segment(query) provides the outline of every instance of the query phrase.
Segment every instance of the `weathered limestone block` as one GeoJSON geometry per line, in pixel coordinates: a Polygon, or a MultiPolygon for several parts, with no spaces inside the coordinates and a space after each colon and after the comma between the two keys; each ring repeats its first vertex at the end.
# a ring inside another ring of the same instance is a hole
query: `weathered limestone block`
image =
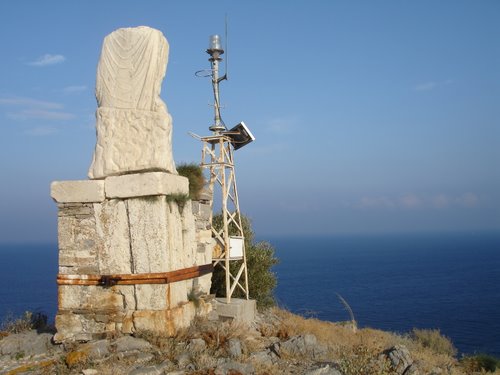
{"type": "Polygon", "coordinates": [[[51,185],[51,196],[56,202],[60,203],[79,202],[77,203],[94,202],[101,202],[105,200],[104,187],[104,181],[82,180],[77,181],[54,181],[51,185]]]}
{"type": "MultiPolygon", "coordinates": [[[[188,261],[189,254],[184,254],[183,251],[184,247],[183,242],[183,231],[181,214],[179,210],[179,205],[175,202],[167,202],[167,225],[169,236],[167,240],[169,251],[167,255],[167,263],[170,270],[175,270],[185,268],[188,261]]],[[[176,306],[181,303],[187,301],[188,289],[188,281],[181,281],[170,284],[170,300],[171,306],[176,306]]]]}
{"type": "MultiPolygon", "coordinates": [[[[126,200],[128,211],[130,237],[131,241],[132,267],[134,273],[149,273],[166,272],[170,270],[167,262],[169,249],[167,243],[167,239],[169,234],[167,230],[167,216],[166,212],[168,208],[165,196],[150,196],[142,198],[135,198],[126,200]]],[[[136,310],[159,310],[169,308],[168,293],[168,286],[164,284],[144,284],[135,286],[136,310]]]]}
{"type": "Polygon", "coordinates": [[[197,248],[196,243],[196,239],[195,218],[192,212],[192,202],[189,200],[184,203],[180,213],[181,218],[182,230],[182,244],[183,246],[182,250],[183,256],[182,258],[184,262],[183,267],[189,267],[193,265],[199,265],[196,261],[196,252],[197,248]]]}
{"type": "Polygon", "coordinates": [[[58,225],[59,259],[59,273],[98,273],[98,268],[96,261],[97,254],[96,247],[97,238],[94,212],[92,204],[78,204],[59,204],[58,225]]]}
{"type": "MultiPolygon", "coordinates": [[[[126,200],[127,204],[132,258],[133,266],[133,273],[141,273],[164,272],[171,270],[166,262],[169,251],[176,251],[168,246],[167,214],[168,204],[164,196],[151,196],[143,198],[135,198],[126,200]]],[[[182,253],[178,252],[176,257],[182,257],[182,253]]]]}
{"type": "MultiPolygon", "coordinates": [[[[196,260],[196,264],[202,265],[203,264],[210,264],[212,261],[213,249],[215,245],[215,241],[212,237],[212,233],[210,225],[211,208],[209,203],[199,201],[197,202],[192,202],[192,211],[194,216],[196,233],[195,242],[197,244],[195,256],[196,260]]],[[[211,280],[212,274],[208,274],[196,279],[196,288],[202,293],[210,294],[211,280]]]]}
{"type": "Polygon", "coordinates": [[[133,310],[137,309],[136,293],[135,289],[135,285],[117,285],[112,287],[112,288],[116,294],[117,293],[123,296],[124,309],[127,311],[133,310]]]}
{"type": "Polygon", "coordinates": [[[134,331],[151,331],[170,335],[174,335],[180,328],[184,328],[189,326],[197,314],[204,315],[208,314],[211,310],[211,305],[202,301],[199,306],[195,307],[193,303],[186,303],[167,310],[153,311],[149,310],[135,311],[133,314],[133,319],[134,331]]]}
{"type": "Polygon", "coordinates": [[[189,180],[185,177],[163,172],[149,172],[147,173],[141,173],[107,177],[105,180],[105,193],[107,198],[126,198],[146,196],[164,195],[189,194],[189,180]]]}
{"type": "Polygon", "coordinates": [[[93,179],[103,178],[107,176],[118,175],[126,173],[157,170],[176,173],[171,153],[167,148],[167,141],[171,139],[171,117],[167,112],[161,113],[127,109],[105,108],[98,108],[96,115],[97,142],[91,168],[88,176],[93,179]]]}
{"type": "Polygon", "coordinates": [[[61,285],[58,290],[59,298],[59,310],[69,310],[73,309],[78,310],[90,310],[94,312],[113,312],[123,311],[125,307],[125,302],[124,295],[115,290],[116,286],[109,288],[105,288],[98,286],[83,286],[61,285]]]}
{"type": "MultiPolygon", "coordinates": [[[[137,303],[136,310],[162,310],[170,308],[171,306],[169,299],[169,292],[170,284],[139,284],[135,286],[135,294],[137,303]]],[[[187,299],[185,295],[184,300],[187,299]]]]}
{"type": "Polygon", "coordinates": [[[107,200],[101,204],[94,204],[96,226],[96,230],[99,240],[96,244],[96,248],[98,253],[98,260],[99,269],[101,274],[126,274],[131,273],[132,269],[131,264],[130,237],[127,208],[124,201],[120,200],[107,200]]]}
{"type": "Polygon", "coordinates": [[[103,322],[99,322],[95,320],[93,315],[76,314],[69,312],[62,313],[60,311],[55,318],[55,324],[57,328],[57,332],[54,336],[54,342],[73,341],[89,341],[95,338],[97,334],[102,334],[106,332],[106,324],[103,322]]]}
{"type": "Polygon", "coordinates": [[[167,41],[160,31],[147,27],[117,29],[105,38],[97,71],[96,86],[96,97],[99,107],[96,115],[97,141],[93,159],[89,172],[90,179],[98,179],[113,175],[154,170],[176,173],[172,155],[171,140],[172,135],[171,117],[164,102],[160,98],[161,85],[166,71],[169,47],[167,41]]]}

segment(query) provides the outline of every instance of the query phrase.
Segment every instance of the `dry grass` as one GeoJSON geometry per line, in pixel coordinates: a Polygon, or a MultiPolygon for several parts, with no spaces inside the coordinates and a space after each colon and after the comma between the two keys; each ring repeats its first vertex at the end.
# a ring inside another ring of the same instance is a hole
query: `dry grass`
{"type": "Polygon", "coordinates": [[[450,356],[455,356],[457,352],[450,339],[442,335],[439,330],[433,329],[418,329],[414,328],[411,334],[412,339],[424,347],[430,349],[434,352],[438,354],[444,354],[450,356]]]}
{"type": "Polygon", "coordinates": [[[273,312],[279,319],[279,325],[275,327],[274,336],[284,339],[297,335],[308,333],[314,334],[319,341],[334,349],[340,346],[353,347],[362,344],[369,344],[373,342],[389,345],[394,341],[393,335],[381,331],[369,329],[362,329],[354,332],[349,325],[323,321],[313,318],[304,318],[281,309],[274,308],[273,312]]]}
{"type": "Polygon", "coordinates": [[[278,317],[278,321],[271,325],[264,325],[260,332],[265,336],[274,336],[284,339],[300,334],[311,333],[315,335],[319,341],[327,346],[332,360],[338,361],[346,374],[370,374],[375,373],[390,374],[387,364],[382,362],[376,363],[377,356],[385,350],[398,344],[406,346],[410,351],[413,359],[424,373],[429,373],[436,368],[446,369],[451,375],[468,374],[458,364],[448,343],[452,345],[447,338],[442,336],[437,332],[419,334],[419,340],[411,336],[403,336],[388,332],[369,328],[360,329],[356,332],[344,324],[323,321],[312,318],[305,318],[275,307],[271,312],[278,317]],[[431,341],[422,341],[422,337],[432,337],[431,341]]]}
{"type": "Polygon", "coordinates": [[[48,328],[47,323],[48,318],[45,314],[37,312],[26,311],[24,314],[18,317],[14,317],[13,315],[8,315],[0,325],[0,330],[1,336],[5,336],[9,334],[14,334],[24,332],[35,329],[44,329],[48,328]]]}

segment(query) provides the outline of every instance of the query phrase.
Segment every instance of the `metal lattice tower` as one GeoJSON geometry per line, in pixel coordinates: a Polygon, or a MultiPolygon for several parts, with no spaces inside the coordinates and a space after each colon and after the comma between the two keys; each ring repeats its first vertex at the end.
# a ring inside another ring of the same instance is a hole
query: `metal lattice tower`
{"type": "Polygon", "coordinates": [[[224,52],[220,44],[220,39],[218,35],[211,35],[209,47],[206,52],[210,55],[211,69],[209,74],[211,78],[214,98],[214,124],[208,128],[212,132],[212,136],[198,137],[203,142],[201,167],[208,172],[208,191],[210,195],[210,201],[211,213],[210,220],[212,235],[216,242],[213,254],[213,265],[222,267],[225,272],[226,303],[230,303],[233,294],[237,288],[241,288],[247,300],[249,299],[248,278],[244,236],[238,198],[233,154],[235,148],[243,147],[240,143],[235,145],[235,138],[240,132],[227,131],[220,114],[219,83],[227,78],[227,73],[219,78],[219,64],[222,60],[221,56],[224,52]],[[222,227],[216,229],[213,224],[213,214],[216,200],[221,203],[222,227]],[[232,263],[238,267],[231,267],[232,263]]]}
{"type": "Polygon", "coordinates": [[[221,266],[225,272],[226,297],[228,304],[236,288],[241,288],[247,300],[249,298],[248,279],[244,236],[239,205],[233,154],[234,150],[230,138],[223,134],[201,137],[203,143],[201,167],[209,171],[208,190],[211,198],[210,203],[212,215],[213,215],[215,194],[220,188],[222,227],[218,230],[212,224],[212,236],[216,241],[213,257],[214,266],[221,266]],[[238,268],[232,270],[231,263],[238,264],[238,268]]]}

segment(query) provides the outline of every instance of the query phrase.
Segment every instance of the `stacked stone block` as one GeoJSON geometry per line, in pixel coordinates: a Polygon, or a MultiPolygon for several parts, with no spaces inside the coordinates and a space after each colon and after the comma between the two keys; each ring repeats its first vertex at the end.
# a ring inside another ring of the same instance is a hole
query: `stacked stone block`
{"type": "MultiPolygon", "coordinates": [[[[145,173],[112,177],[100,180],[53,182],[51,195],[58,205],[59,275],[74,275],[81,279],[88,275],[137,274],[167,272],[210,263],[213,244],[209,229],[207,204],[188,201],[177,202],[178,197],[188,193],[188,180],[184,177],[162,172],[145,173]]],[[[116,285],[107,287],[98,285],[60,285],[58,291],[59,307],[56,319],[56,341],[77,340],[84,341],[111,333],[129,334],[141,330],[148,330],[172,335],[175,330],[190,323],[196,311],[188,296],[194,287],[198,294],[209,294],[211,273],[201,277],[167,284],[116,285]]]]}

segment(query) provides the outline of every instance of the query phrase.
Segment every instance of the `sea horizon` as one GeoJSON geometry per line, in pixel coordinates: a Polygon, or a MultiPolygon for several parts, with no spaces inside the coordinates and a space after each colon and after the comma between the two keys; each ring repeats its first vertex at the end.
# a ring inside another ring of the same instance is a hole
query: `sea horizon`
{"type": "MultiPolygon", "coordinates": [[[[496,289],[500,276],[500,233],[493,231],[484,232],[363,234],[294,235],[258,236],[257,240],[269,241],[275,248],[280,263],[274,268],[278,281],[275,295],[278,305],[299,314],[329,321],[348,321],[348,315],[336,296],[338,292],[351,306],[360,327],[370,327],[403,334],[414,328],[438,329],[454,343],[461,353],[483,352],[500,357],[500,341],[492,333],[500,331],[500,322],[496,321],[494,313],[500,309],[500,293],[496,289]]],[[[57,290],[56,283],[58,250],[55,243],[0,243],[0,262],[6,271],[0,277],[3,287],[0,291],[0,323],[9,315],[18,316],[27,310],[43,312],[53,321],[57,308],[57,290]]]]}

